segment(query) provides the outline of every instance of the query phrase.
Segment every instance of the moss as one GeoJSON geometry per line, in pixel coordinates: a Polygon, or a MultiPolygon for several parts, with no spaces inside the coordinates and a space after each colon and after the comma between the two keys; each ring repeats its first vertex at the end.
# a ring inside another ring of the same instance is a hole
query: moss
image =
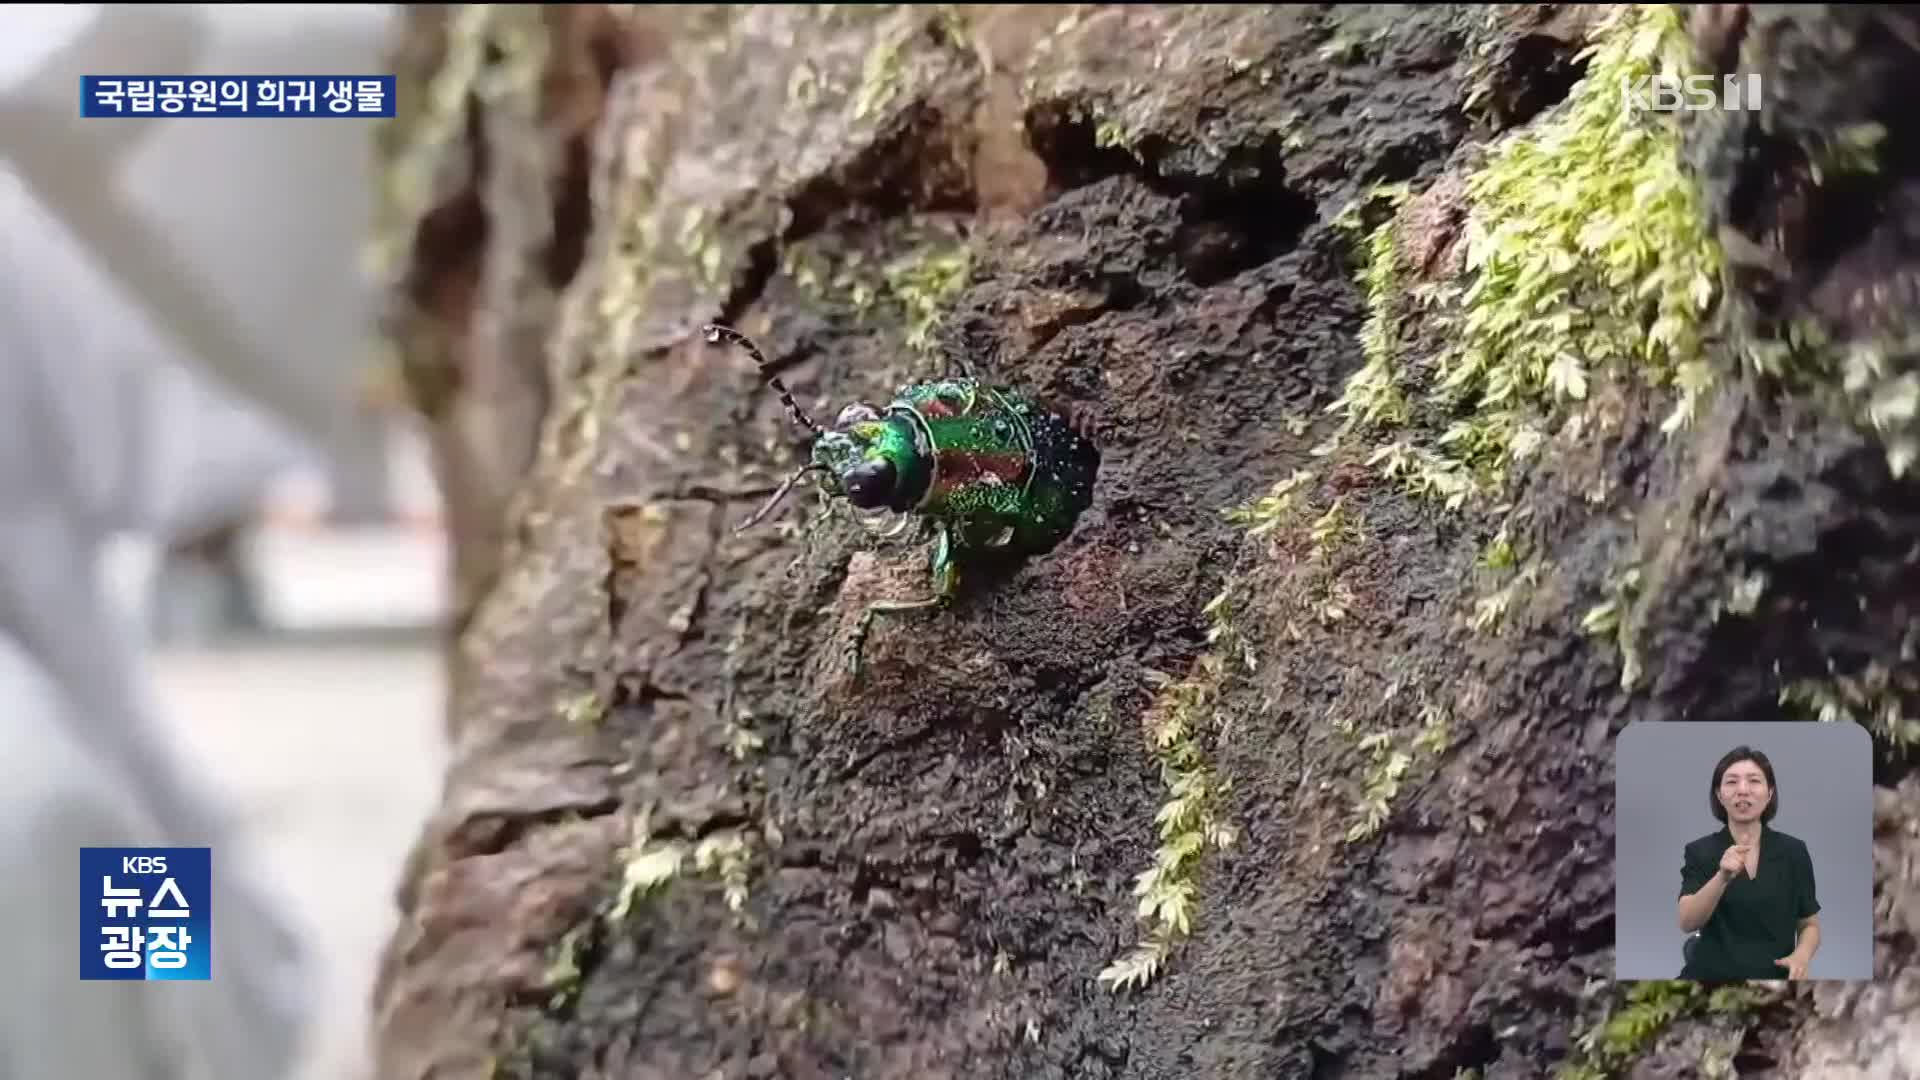
{"type": "Polygon", "coordinates": [[[1877,173],[1878,169],[1878,151],[1887,134],[1884,126],[1876,123],[1864,123],[1841,128],[1807,147],[1809,171],[1815,184],[1822,185],[1837,177],[1877,173]]]}
{"type": "Polygon", "coordinates": [[[1499,32],[1503,24],[1511,18],[1510,4],[1490,4],[1485,7],[1477,20],[1464,28],[1467,43],[1462,52],[1470,58],[1466,76],[1468,90],[1461,108],[1470,115],[1483,116],[1494,88],[1494,74],[1504,66],[1511,48],[1510,39],[1499,32]]]}
{"type": "MultiPolygon", "coordinates": [[[[1368,312],[1359,337],[1365,366],[1347,383],[1345,394],[1329,410],[1345,413],[1349,431],[1356,425],[1396,426],[1407,421],[1407,406],[1394,365],[1396,357],[1394,335],[1401,289],[1396,242],[1396,223],[1390,216],[1365,233],[1359,281],[1365,297],[1368,312]]],[[[1383,201],[1390,212],[1399,210],[1410,193],[1405,184],[1375,186],[1366,197],[1337,216],[1333,224],[1352,235],[1361,232],[1361,215],[1383,201]]]]}
{"type": "Polygon", "coordinates": [[[728,752],[737,761],[743,761],[763,748],[765,744],[764,738],[749,725],[748,718],[728,722],[727,729],[728,752]]]}
{"type": "Polygon", "coordinates": [[[550,952],[547,966],[542,976],[540,989],[547,994],[546,1008],[551,1012],[566,1008],[578,994],[581,980],[580,952],[586,940],[593,932],[593,922],[589,920],[572,927],[559,940],[550,952]]]}
{"type": "Polygon", "coordinates": [[[562,720],[569,726],[584,727],[598,726],[606,715],[606,705],[597,692],[592,690],[587,690],[569,697],[559,704],[558,711],[562,720]]]}
{"type": "Polygon", "coordinates": [[[1359,750],[1370,755],[1359,812],[1360,818],[1349,829],[1344,838],[1350,843],[1366,839],[1374,835],[1387,818],[1392,800],[1398,792],[1399,783],[1412,761],[1410,754],[1393,748],[1391,732],[1377,732],[1361,738],[1359,750]]]}
{"type": "Polygon", "coordinates": [[[821,78],[818,69],[808,61],[801,59],[795,63],[788,80],[787,93],[789,102],[803,110],[809,110],[818,103],[821,92],[821,78]]]}
{"type": "Polygon", "coordinates": [[[1747,336],[1741,343],[1741,360],[1748,370],[1782,389],[1806,394],[1831,407],[1880,440],[1890,474],[1897,479],[1905,477],[1920,460],[1920,331],[1877,331],[1845,340],[1812,317],[1801,317],[1747,336]]]}
{"type": "Polygon", "coordinates": [[[1326,557],[1348,544],[1358,542],[1363,535],[1362,527],[1352,512],[1346,509],[1344,496],[1336,498],[1324,513],[1310,524],[1308,531],[1316,556],[1326,557]]]}
{"type": "MultiPolygon", "coordinates": [[[[960,4],[937,4],[930,28],[931,32],[942,46],[970,52],[975,51],[976,45],[973,22],[969,14],[960,4]]],[[[983,64],[987,55],[982,52],[983,64]]]]}
{"type": "Polygon", "coordinates": [[[1637,565],[1629,565],[1620,570],[1607,584],[1608,598],[1588,610],[1583,617],[1580,626],[1582,632],[1594,637],[1611,637],[1619,647],[1622,663],[1621,688],[1631,691],[1638,683],[1643,667],[1637,633],[1640,616],[1641,572],[1637,565]]]}
{"type": "Polygon", "coordinates": [[[971,249],[963,243],[949,246],[924,248],[888,265],[883,272],[889,294],[904,310],[907,346],[925,356],[933,350],[933,333],[950,302],[967,284],[971,268],[971,249]]]}
{"type": "Polygon", "coordinates": [[[374,231],[365,254],[366,265],[377,276],[387,280],[400,271],[410,250],[414,228],[430,208],[440,171],[451,146],[463,135],[468,103],[481,74],[492,36],[491,29],[496,10],[491,5],[462,5],[454,10],[444,34],[444,54],[420,94],[397,94],[395,116],[377,125],[375,143],[380,161],[374,231]]]}
{"type": "MultiPolygon", "coordinates": [[[[1367,315],[1359,335],[1364,365],[1346,384],[1341,395],[1326,411],[1343,414],[1343,425],[1328,442],[1314,451],[1322,457],[1332,453],[1355,431],[1400,429],[1414,417],[1406,387],[1410,378],[1401,365],[1400,321],[1412,310],[1400,263],[1398,212],[1410,195],[1406,184],[1376,186],[1335,218],[1334,225],[1360,240],[1362,249],[1358,279],[1366,300],[1367,315]],[[1378,218],[1370,228],[1364,223],[1369,216],[1378,218]],[[1383,207],[1389,216],[1377,217],[1383,207]]],[[[1366,463],[1416,497],[1439,499],[1451,509],[1460,509],[1478,488],[1465,466],[1441,451],[1419,445],[1411,435],[1380,445],[1366,463]]]]}
{"type": "Polygon", "coordinates": [[[675,247],[684,260],[683,264],[694,276],[694,280],[711,290],[721,288],[725,283],[720,268],[733,265],[717,233],[711,228],[704,209],[698,205],[687,208],[675,236],[675,247]]]}
{"type": "Polygon", "coordinates": [[[1556,1071],[1557,1080],[1605,1080],[1623,1074],[1651,1048],[1662,1033],[1681,1020],[1706,1019],[1736,1027],[1744,1024],[1755,1009],[1773,999],[1774,992],[1758,987],[1726,986],[1711,990],[1698,982],[1672,980],[1631,983],[1614,991],[1600,1020],[1575,1040],[1576,1054],[1556,1071]]]}
{"type": "Polygon", "coordinates": [[[1495,534],[1483,547],[1475,562],[1475,574],[1481,585],[1481,590],[1468,616],[1469,624],[1474,630],[1497,637],[1505,630],[1509,616],[1540,583],[1547,570],[1545,559],[1529,553],[1513,536],[1516,523],[1531,516],[1528,511],[1520,511],[1501,525],[1495,534]]]}
{"type": "MultiPolygon", "coordinates": [[[[1461,158],[1463,170],[1416,197],[1403,184],[1369,188],[1332,222],[1353,244],[1366,314],[1358,338],[1363,362],[1327,410],[1342,422],[1313,456],[1359,458],[1380,480],[1449,512],[1511,513],[1514,482],[1556,435],[1574,439],[1613,422],[1618,389],[1637,387],[1673,396],[1661,430],[1670,437],[1687,430],[1715,380],[1705,350],[1721,301],[1722,254],[1708,227],[1704,199],[1685,170],[1676,116],[1621,107],[1621,81],[1687,71],[1686,41],[1674,13],[1651,5],[1614,8],[1592,27],[1585,74],[1561,104],[1461,158]]],[[[1459,617],[1474,631],[1499,636],[1546,574],[1546,563],[1519,550],[1512,516],[1477,559],[1470,597],[1459,617]]],[[[1620,649],[1622,688],[1633,690],[1644,673],[1638,630],[1643,614],[1636,566],[1617,571],[1582,627],[1620,649]]],[[[1377,818],[1411,764],[1374,732],[1367,743],[1362,823],[1377,818]]],[[[1473,34],[1476,92],[1485,88],[1502,39],[1489,22],[1473,34]]],[[[1337,581],[1321,581],[1309,598],[1321,622],[1338,621],[1345,611],[1337,581]]],[[[1603,503],[1610,493],[1605,473],[1588,498],[1603,503]]]]}
{"type": "Polygon", "coordinates": [[[1881,441],[1889,471],[1897,479],[1907,476],[1920,459],[1920,331],[1877,332],[1851,340],[1837,340],[1811,319],[1792,322],[1777,338],[1749,340],[1744,357],[1752,369],[1786,388],[1809,392],[1829,404],[1881,441]]]}
{"type": "Polygon", "coordinates": [[[1853,722],[1867,729],[1874,738],[1904,751],[1920,746],[1920,719],[1906,703],[1920,699],[1920,679],[1913,674],[1915,631],[1909,631],[1902,650],[1901,663],[1897,668],[1875,661],[1854,674],[1795,680],[1781,689],[1778,701],[1819,722],[1853,722]]]}
{"type": "Polygon", "coordinates": [[[1316,54],[1319,60],[1325,63],[1343,66],[1352,66],[1365,59],[1363,44],[1359,39],[1343,34],[1337,34],[1317,49],[1316,54]]]}
{"type": "Polygon", "coordinates": [[[439,181],[454,145],[465,137],[469,105],[476,101],[485,110],[511,109],[535,123],[543,72],[547,66],[550,43],[546,20],[534,9],[520,5],[456,5],[443,33],[444,53],[421,93],[397,94],[395,115],[379,124],[375,140],[379,163],[374,230],[363,257],[369,271],[390,282],[406,263],[418,222],[433,208],[439,181]]]}
{"type": "MultiPolygon", "coordinates": [[[[1502,493],[1514,467],[1528,459],[1555,427],[1582,406],[1602,378],[1632,378],[1675,391],[1679,397],[1663,428],[1670,434],[1687,426],[1713,379],[1701,352],[1706,323],[1719,299],[1721,256],[1705,227],[1701,197],[1683,171],[1670,116],[1620,107],[1619,83],[1678,65],[1679,27],[1672,13],[1648,5],[1616,8],[1597,29],[1587,73],[1557,110],[1495,142],[1466,181],[1462,280],[1404,286],[1397,216],[1365,230],[1360,281],[1369,305],[1361,343],[1366,362],[1330,409],[1347,418],[1337,440],[1357,430],[1397,434],[1370,459],[1383,476],[1453,509],[1502,493]],[[1409,356],[1397,336],[1401,325],[1416,315],[1446,344],[1425,357],[1409,356]]],[[[1403,190],[1377,191],[1398,208],[1403,190]]]]}
{"type": "Polygon", "coordinates": [[[797,243],[781,252],[781,268],[799,293],[817,308],[842,306],[858,322],[876,318],[901,326],[904,346],[926,361],[937,353],[936,332],[952,302],[969,283],[973,263],[972,248],[963,238],[936,222],[908,225],[898,233],[878,237],[874,243],[843,252],[830,251],[812,242],[797,243]],[[903,251],[899,256],[883,261],[871,257],[870,251],[903,251]]]}
{"type": "MultiPolygon", "coordinates": [[[[586,341],[572,369],[553,372],[554,386],[571,388],[550,407],[542,432],[541,458],[560,461],[556,474],[564,486],[586,476],[598,459],[606,418],[614,414],[618,389],[632,373],[635,331],[649,309],[648,296],[657,287],[676,281],[688,282],[719,306],[744,243],[705,209],[691,207],[674,217],[656,205],[656,193],[675,146],[673,135],[679,120],[670,112],[632,130],[635,137],[619,145],[607,166],[614,179],[596,194],[595,220],[606,223],[596,230],[587,268],[561,298],[565,310],[554,322],[572,328],[586,341]]],[[[729,40],[738,12],[716,8],[709,19],[688,8],[675,46],[676,64],[692,64],[713,55],[713,45],[729,40]]]]}
{"type": "MultiPolygon", "coordinates": [[[[1640,374],[1681,391],[1666,430],[1686,425],[1709,381],[1701,354],[1704,322],[1717,298],[1721,266],[1718,248],[1707,233],[1701,197],[1682,170],[1677,133],[1660,114],[1622,109],[1616,92],[1620,81],[1657,73],[1662,55],[1680,43],[1677,18],[1663,8],[1620,8],[1604,26],[1586,78],[1573,89],[1566,111],[1539,129],[1504,142],[1468,182],[1467,267],[1478,275],[1464,297],[1463,346],[1443,356],[1437,375],[1446,401],[1472,402],[1495,415],[1526,401],[1544,412],[1587,397],[1590,383],[1607,369],[1640,374]]],[[[1487,449],[1503,454],[1507,447],[1495,440],[1487,449]]]]}
{"type": "Polygon", "coordinates": [[[1245,527],[1249,537],[1264,536],[1288,519],[1295,508],[1299,493],[1314,481],[1315,473],[1302,469],[1279,481],[1274,482],[1265,495],[1224,510],[1223,515],[1228,522],[1245,527]]]}
{"type": "MultiPolygon", "coordinates": [[[[1396,727],[1359,734],[1357,719],[1350,713],[1329,725],[1339,734],[1355,738],[1355,748],[1365,760],[1360,779],[1361,794],[1356,809],[1357,817],[1344,836],[1347,843],[1358,843],[1373,837],[1389,818],[1393,802],[1410,771],[1417,765],[1430,765],[1451,743],[1450,717],[1446,709],[1424,696],[1417,711],[1418,726],[1406,736],[1396,727]]],[[[1391,708],[1400,694],[1401,684],[1397,679],[1389,688],[1381,704],[1391,708]]]]}
{"type": "Polygon", "coordinates": [[[864,62],[861,81],[853,100],[853,115],[856,120],[866,120],[879,114],[899,91],[903,81],[903,66],[901,54],[901,40],[889,39],[878,42],[869,49],[864,62]]]}
{"type": "Polygon", "coordinates": [[[1734,575],[1726,584],[1726,594],[1717,601],[1711,620],[1717,623],[1724,615],[1749,616],[1758,610],[1759,604],[1770,582],[1770,577],[1765,570],[1757,570],[1750,573],[1734,575]]]}
{"type": "Polygon", "coordinates": [[[1168,797],[1154,818],[1161,841],[1153,864],[1135,877],[1134,895],[1138,900],[1137,917],[1147,926],[1145,940],[1099,973],[1096,981],[1116,991],[1148,984],[1161,970],[1176,944],[1191,933],[1198,892],[1198,871],[1205,851],[1230,849],[1236,838],[1235,829],[1221,820],[1219,805],[1229,788],[1207,765],[1197,737],[1230,674],[1229,658],[1238,654],[1251,670],[1255,661],[1233,628],[1228,589],[1224,589],[1203,609],[1211,624],[1208,637],[1210,649],[1195,662],[1187,677],[1178,681],[1157,673],[1154,681],[1162,690],[1147,713],[1145,724],[1168,797]]]}
{"type": "Polygon", "coordinates": [[[751,860],[751,850],[745,833],[740,830],[726,830],[704,838],[693,848],[693,862],[697,871],[714,877],[722,884],[723,900],[731,911],[738,913],[743,911],[749,895],[748,889],[751,860]]]}
{"type": "Polygon", "coordinates": [[[828,297],[827,284],[832,274],[832,268],[827,259],[817,253],[810,245],[802,243],[785,247],[782,251],[779,268],[806,300],[817,303],[825,301],[828,297]]]}
{"type": "MultiPolygon", "coordinates": [[[[1367,534],[1360,516],[1348,507],[1344,495],[1337,495],[1317,509],[1311,496],[1317,474],[1302,468],[1270,487],[1268,494],[1222,511],[1227,521],[1244,527],[1247,539],[1261,539],[1268,555],[1288,552],[1287,564],[1297,569],[1301,580],[1294,593],[1298,605],[1294,613],[1309,617],[1325,627],[1343,623],[1356,601],[1351,589],[1341,578],[1342,567],[1363,549],[1367,534]],[[1295,526],[1281,533],[1279,526],[1290,523],[1295,526]]],[[[1296,642],[1305,639],[1300,623],[1283,611],[1279,616],[1284,636],[1296,642]]]]}
{"type": "MultiPolygon", "coordinates": [[[[1264,545],[1269,553],[1305,551],[1288,562],[1298,568],[1304,580],[1299,589],[1300,612],[1329,627],[1343,621],[1355,602],[1351,590],[1340,578],[1340,565],[1361,547],[1365,534],[1360,522],[1346,506],[1344,496],[1336,496],[1316,513],[1309,494],[1315,482],[1315,473],[1302,469],[1273,484],[1266,495],[1222,511],[1228,522],[1245,526],[1247,539],[1265,538],[1264,545]],[[1278,533],[1279,526],[1292,521],[1297,527],[1278,533]]],[[[1304,637],[1298,623],[1282,614],[1285,634],[1296,642],[1304,637]]]]}
{"type": "Polygon", "coordinates": [[[1095,120],[1094,142],[1097,149],[1117,149],[1123,151],[1137,162],[1144,163],[1144,156],[1139,146],[1140,134],[1127,126],[1125,122],[1117,118],[1109,116],[1095,120]]]}
{"type": "Polygon", "coordinates": [[[644,809],[635,819],[630,842],[622,852],[620,885],[605,917],[616,924],[629,916],[638,902],[666,887],[691,865],[696,873],[713,876],[722,884],[726,905],[737,914],[743,910],[747,899],[752,850],[744,829],[718,830],[691,844],[680,840],[657,839],[650,835],[650,813],[644,809]]]}
{"type": "MultiPolygon", "coordinates": [[[[400,282],[410,271],[418,225],[449,194],[449,183],[472,184],[477,177],[449,175],[458,145],[465,139],[470,105],[476,98],[484,108],[531,114],[548,47],[544,23],[523,10],[466,4],[453,10],[441,32],[442,49],[436,68],[415,78],[402,73],[394,116],[375,128],[375,200],[372,226],[361,253],[363,271],[397,297],[406,296],[400,282]]],[[[375,346],[389,354],[382,362],[399,373],[416,408],[429,418],[442,416],[460,385],[456,345],[438,319],[412,310],[403,310],[375,346]]]]}
{"type": "Polygon", "coordinates": [[[1700,984],[1688,981],[1661,981],[1632,984],[1626,989],[1622,1001],[1600,1022],[1575,1041],[1578,1055],[1559,1069],[1558,1080],[1605,1080],[1638,1059],[1670,1024],[1700,1007],[1706,992],[1700,984]]]}
{"type": "Polygon", "coordinates": [[[1529,591],[1538,586],[1544,573],[1544,564],[1532,563],[1501,585],[1477,597],[1469,615],[1469,625],[1476,631],[1498,637],[1507,626],[1509,617],[1529,591]]]}

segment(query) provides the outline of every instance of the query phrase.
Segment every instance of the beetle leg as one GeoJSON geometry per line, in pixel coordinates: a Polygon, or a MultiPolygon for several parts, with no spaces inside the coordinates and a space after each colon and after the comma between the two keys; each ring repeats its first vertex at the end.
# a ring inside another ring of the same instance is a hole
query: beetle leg
{"type": "Polygon", "coordinates": [[[874,617],[881,614],[896,614],[944,607],[958,591],[958,567],[952,557],[952,546],[948,529],[943,526],[938,529],[932,565],[933,594],[922,599],[907,601],[877,601],[867,606],[858,622],[850,648],[850,664],[853,677],[856,681],[861,673],[863,648],[874,617]]]}

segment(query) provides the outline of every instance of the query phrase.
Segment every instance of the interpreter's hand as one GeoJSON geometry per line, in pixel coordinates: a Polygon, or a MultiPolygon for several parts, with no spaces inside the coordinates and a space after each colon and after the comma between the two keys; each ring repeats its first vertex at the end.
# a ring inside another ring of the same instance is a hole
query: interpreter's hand
{"type": "Polygon", "coordinates": [[[1749,849],[1747,845],[1731,845],[1724,852],[1719,863],[1719,869],[1727,874],[1730,879],[1738,876],[1746,870],[1745,855],[1749,849]]]}
{"type": "Polygon", "coordinates": [[[1803,980],[1807,977],[1808,965],[1808,960],[1798,952],[1794,952],[1785,957],[1775,961],[1775,966],[1788,968],[1788,980],[1803,980]]]}

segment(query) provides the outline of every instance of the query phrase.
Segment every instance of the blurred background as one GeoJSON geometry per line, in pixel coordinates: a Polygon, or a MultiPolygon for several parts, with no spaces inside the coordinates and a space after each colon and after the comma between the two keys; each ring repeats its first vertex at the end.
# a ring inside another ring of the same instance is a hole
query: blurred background
{"type": "MultiPolygon", "coordinates": [[[[78,120],[80,74],[384,74],[393,9],[385,5],[209,5],[19,5],[0,13],[0,221],[4,221],[9,303],[0,303],[0,390],[26,413],[1,440],[0,522],[58,520],[48,533],[1,534],[0,639],[11,636],[27,668],[46,673],[82,742],[111,760],[148,728],[186,794],[232,828],[216,849],[216,867],[238,866],[307,953],[308,991],[292,1013],[300,1079],[368,1077],[363,1046],[373,968],[390,926],[400,866],[437,794],[443,758],[439,637],[448,595],[446,545],[426,444],[383,368],[374,333],[375,296],[359,269],[371,226],[373,120],[78,120]],[[126,704],[84,688],[102,684],[86,662],[126,672],[126,704]],[[88,615],[96,598],[100,616],[125,631],[116,654],[88,615]],[[51,568],[47,548],[86,553],[70,576],[51,568]],[[77,490],[112,513],[68,514],[77,490]]],[[[54,736],[12,733],[34,746],[54,736]]]]}

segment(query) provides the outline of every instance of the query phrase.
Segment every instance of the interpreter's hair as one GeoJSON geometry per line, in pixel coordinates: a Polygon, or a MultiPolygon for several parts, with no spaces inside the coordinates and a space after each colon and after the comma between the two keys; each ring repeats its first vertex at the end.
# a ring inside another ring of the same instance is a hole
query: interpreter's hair
{"type": "Polygon", "coordinates": [[[1710,811],[1717,820],[1724,824],[1728,821],[1727,813],[1717,796],[1718,789],[1726,771],[1733,765],[1742,761],[1753,761],[1760,769],[1766,778],[1770,792],[1770,801],[1761,816],[1762,823],[1770,823],[1776,815],[1780,805],[1779,789],[1771,762],[1763,752],[1742,744],[1727,752],[1714,767],[1709,790],[1710,811]]]}

